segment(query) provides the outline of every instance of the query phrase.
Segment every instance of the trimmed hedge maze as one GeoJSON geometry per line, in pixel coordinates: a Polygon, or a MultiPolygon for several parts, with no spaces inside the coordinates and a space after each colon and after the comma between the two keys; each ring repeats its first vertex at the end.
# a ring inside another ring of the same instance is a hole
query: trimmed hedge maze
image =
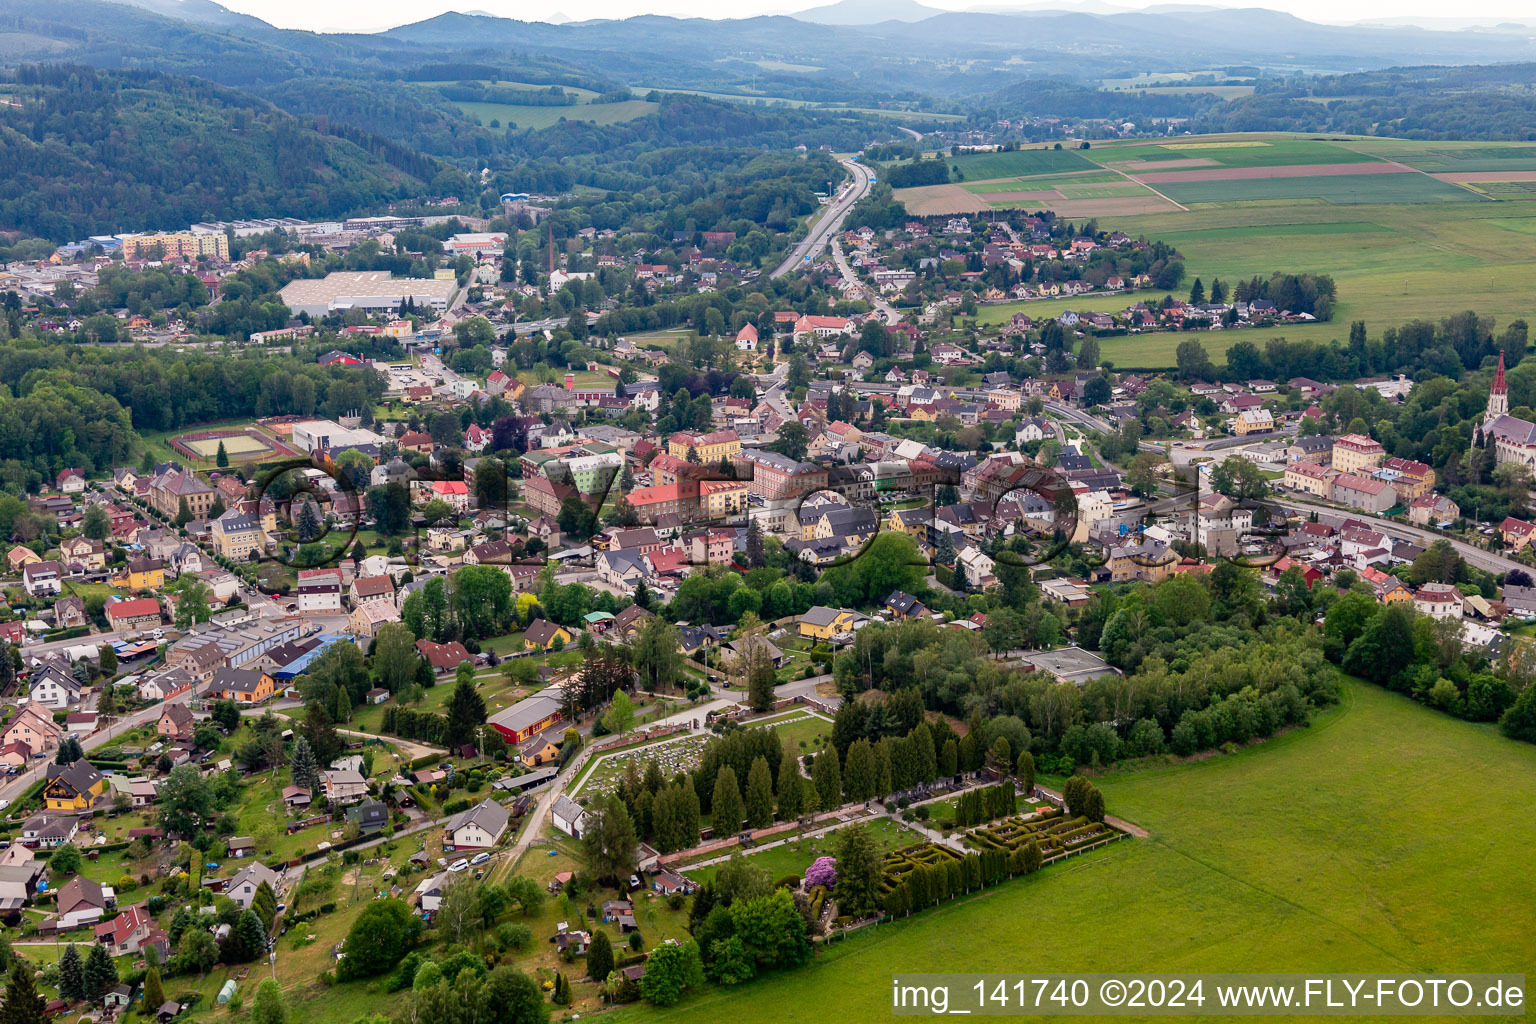
{"type": "Polygon", "coordinates": [[[1033,841],[1037,845],[1046,861],[1125,834],[1106,823],[1094,821],[1082,816],[1068,817],[1061,808],[1051,807],[1032,817],[1015,816],[968,831],[963,840],[968,847],[983,852],[991,850],[1010,856],[1033,841]]]}

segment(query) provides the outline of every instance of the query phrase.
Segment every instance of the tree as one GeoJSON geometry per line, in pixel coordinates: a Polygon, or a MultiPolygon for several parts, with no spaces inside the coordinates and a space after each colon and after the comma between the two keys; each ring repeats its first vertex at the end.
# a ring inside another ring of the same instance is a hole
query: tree
{"type": "Polygon", "coordinates": [[[307,790],[313,795],[318,794],[320,786],[319,767],[312,748],[304,736],[300,736],[295,739],[289,761],[289,767],[292,784],[307,790]]]}
{"type": "Polygon", "coordinates": [[[581,842],[587,866],[594,876],[600,879],[611,879],[622,883],[635,869],[637,840],[632,819],[625,805],[616,792],[588,810],[581,842]]]}
{"type": "Polygon", "coordinates": [[[704,980],[703,966],[697,945],[692,939],[679,945],[663,944],[653,949],[646,961],[646,971],[640,982],[641,996],[656,1006],[671,1006],[676,1004],[684,991],[701,985],[704,980]]]}
{"type": "Polygon", "coordinates": [[[676,624],[656,615],[648,620],[633,644],[632,663],[645,688],[654,691],[663,691],[671,688],[681,675],[683,660],[680,650],[681,634],[676,624]]]}
{"type": "Polygon", "coordinates": [[[59,961],[59,997],[67,1002],[73,1003],[85,998],[83,967],[83,960],[77,947],[71,943],[66,948],[59,961]]]}
{"type": "Polygon", "coordinates": [[[192,521],[193,517],[187,499],[183,496],[179,501],[177,514],[174,519],[174,522],[177,527],[184,527],[192,521]]]}
{"type": "Polygon", "coordinates": [[[587,976],[594,980],[603,980],[614,970],[614,957],[611,942],[607,933],[599,929],[595,931],[592,942],[588,949],[586,961],[587,976]]]}
{"type": "Polygon", "coordinates": [[[328,764],[337,757],[344,746],[334,728],[330,714],[322,704],[317,701],[312,701],[307,705],[305,720],[301,728],[303,735],[308,741],[318,762],[324,764],[328,764]]]}
{"type": "Polygon", "coordinates": [[[215,461],[218,468],[223,469],[229,467],[229,458],[224,441],[221,439],[218,444],[215,461]]]}
{"type": "Polygon", "coordinates": [[[67,736],[61,743],[55,758],[55,765],[70,765],[84,757],[84,753],[78,738],[74,736],[67,736]]]}
{"type": "Polygon", "coordinates": [[[1156,452],[1142,451],[1134,456],[1127,467],[1127,481],[1139,496],[1145,497],[1154,493],[1158,487],[1157,469],[1165,462],[1156,452]]]}
{"type": "Polygon", "coordinates": [[[1100,358],[1100,345],[1096,338],[1090,336],[1084,339],[1079,348],[1076,359],[1076,368],[1081,371],[1092,371],[1098,367],[1100,358]]]}
{"type": "Polygon", "coordinates": [[[804,460],[807,452],[809,439],[807,428],[797,420],[789,420],[780,425],[777,432],[777,440],[768,448],[798,462],[804,460]]]}
{"type": "Polygon", "coordinates": [[[71,842],[66,842],[55,848],[48,858],[51,873],[58,879],[79,872],[82,861],[82,857],[79,848],[71,842]]]}
{"type": "Polygon", "coordinates": [[[1196,340],[1190,339],[1180,343],[1176,350],[1176,361],[1178,376],[1182,379],[1188,381],[1209,380],[1215,376],[1215,369],[1205,348],[1196,340]]]}
{"type": "Polygon", "coordinates": [[[470,678],[457,681],[447,709],[447,724],[444,736],[444,743],[451,749],[473,741],[477,729],[486,721],[487,713],[484,699],[476,690],[471,670],[470,678]]]}
{"type": "Polygon", "coordinates": [[[781,761],[776,792],[778,803],[779,817],[784,821],[793,821],[799,818],[804,811],[805,793],[804,787],[805,781],[799,772],[796,760],[792,753],[786,752],[781,761]]]}
{"type": "MultiPolygon", "coordinates": [[[[158,1007],[166,1001],[163,989],[160,970],[158,965],[151,964],[146,972],[143,984],[143,995],[145,1007],[158,1007]]],[[[11,997],[8,991],[5,1005],[10,1005],[11,997]]],[[[3,1020],[3,1011],[0,1011],[0,1020],[3,1020]]]]}
{"type": "Polygon", "coordinates": [[[622,690],[617,690],[614,695],[609,707],[602,720],[604,726],[611,733],[623,737],[633,725],[635,716],[633,704],[628,695],[622,690]]]}
{"type": "Polygon", "coordinates": [[[379,683],[393,695],[402,691],[414,680],[420,656],[415,646],[415,637],[403,623],[393,622],[382,625],[374,639],[370,661],[379,683]]]}
{"type": "Polygon", "coordinates": [[[752,829],[766,828],[772,824],[774,803],[772,785],[772,773],[765,758],[759,755],[753,761],[747,777],[747,786],[744,801],[744,811],[748,827],[752,829]]]}
{"type": "Polygon", "coordinates": [[[211,719],[219,726],[230,733],[238,728],[241,717],[238,707],[233,700],[226,699],[215,702],[211,710],[211,719]]]}
{"type": "Polygon", "coordinates": [[[206,583],[194,573],[184,573],[165,589],[176,596],[175,608],[173,620],[178,629],[186,629],[191,625],[206,622],[212,618],[211,593],[206,583]]]}
{"type": "Polygon", "coordinates": [[[437,927],[450,942],[462,943],[468,940],[481,923],[479,907],[479,884],[471,877],[462,874],[443,887],[442,897],[435,920],[437,927]]]}
{"type": "Polygon", "coordinates": [[[195,968],[201,975],[219,961],[220,951],[210,932],[201,927],[190,927],[183,932],[176,946],[177,957],[189,968],[195,968]]]}
{"type": "Polygon", "coordinates": [[[186,839],[192,839],[207,828],[215,807],[214,796],[211,782],[203,777],[196,764],[184,764],[174,768],[157,791],[158,822],[167,833],[186,839]]]}
{"type": "Polygon", "coordinates": [[[104,507],[98,503],[88,506],[84,514],[82,525],[82,535],[91,540],[104,540],[110,531],[110,519],[104,507]]]}
{"type": "Polygon", "coordinates": [[[85,959],[83,974],[84,994],[87,999],[98,1001],[118,983],[118,973],[116,965],[105,946],[99,943],[92,943],[85,959]]]}
{"type": "Polygon", "coordinates": [[[969,591],[970,585],[964,563],[957,559],[954,566],[951,582],[951,589],[960,594],[964,594],[969,591]]]}
{"type": "MultiPolygon", "coordinates": [[[[50,1019],[45,1013],[47,1001],[37,990],[33,967],[24,960],[16,959],[12,964],[3,1004],[0,1008],[0,1024],[43,1024],[50,1019]]],[[[158,972],[155,979],[158,985],[158,972]]]]}
{"type": "Polygon", "coordinates": [[[1211,471],[1211,488],[1219,493],[1239,502],[1261,500],[1269,495],[1269,484],[1257,464],[1247,459],[1232,457],[1224,460],[1211,471]]]}
{"type": "Polygon", "coordinates": [[[767,641],[759,636],[749,636],[746,641],[749,645],[744,657],[748,698],[748,704],[755,711],[764,712],[772,707],[774,700],[774,690],[777,683],[777,674],[768,650],[767,641]]]}
{"type": "Polygon", "coordinates": [[[396,965],[415,941],[419,923],[405,903],[395,897],[370,902],[354,922],[343,945],[343,958],[337,969],[338,978],[345,980],[376,976],[385,973],[396,965]]]}
{"type": "Polygon", "coordinates": [[[761,568],[765,563],[764,558],[763,533],[759,519],[753,518],[749,520],[745,542],[745,555],[747,563],[750,568],[761,568]]]}
{"type": "Polygon", "coordinates": [[[252,960],[263,956],[267,951],[268,934],[255,910],[247,909],[239,916],[233,935],[243,960],[252,960]]]}
{"type": "Polygon", "coordinates": [[[883,858],[872,835],[864,825],[860,824],[837,831],[834,849],[838,867],[838,877],[834,893],[840,912],[857,918],[873,912],[878,906],[880,884],[883,879],[883,858]]]}
{"type": "Polygon", "coordinates": [[[812,780],[816,790],[819,808],[824,811],[836,809],[842,804],[842,792],[841,771],[836,747],[828,747],[814,759],[812,770],[812,780]]]}
{"type": "Polygon", "coordinates": [[[844,790],[850,802],[862,802],[870,800],[875,796],[876,786],[874,755],[872,746],[867,739],[860,739],[849,746],[845,760],[843,775],[844,790]]]}
{"type": "Polygon", "coordinates": [[[1018,756],[1015,773],[1018,783],[1027,797],[1033,794],[1036,776],[1036,768],[1034,758],[1030,751],[1024,750],[1018,756]]]}
{"type": "Polygon", "coordinates": [[[265,978],[258,984],[252,1006],[251,1015],[252,1024],[286,1024],[287,1013],[280,987],[273,978],[265,978]]]}
{"type": "Polygon", "coordinates": [[[711,817],[714,823],[716,835],[721,837],[735,833],[739,830],[744,814],[743,804],[734,769],[728,765],[724,765],[717,774],[711,804],[711,817]]]}
{"type": "Polygon", "coordinates": [[[591,535],[592,513],[591,509],[577,497],[572,495],[563,500],[556,516],[562,534],[570,541],[579,541],[591,535]]]}

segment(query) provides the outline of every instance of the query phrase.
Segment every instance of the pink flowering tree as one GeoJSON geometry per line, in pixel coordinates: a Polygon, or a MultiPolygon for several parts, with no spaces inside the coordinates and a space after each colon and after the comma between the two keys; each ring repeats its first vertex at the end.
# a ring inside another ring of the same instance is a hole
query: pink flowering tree
{"type": "Polygon", "coordinates": [[[825,886],[830,889],[835,885],[837,879],[836,858],[829,856],[823,856],[816,859],[808,869],[804,876],[806,887],[811,888],[818,886],[825,886]]]}

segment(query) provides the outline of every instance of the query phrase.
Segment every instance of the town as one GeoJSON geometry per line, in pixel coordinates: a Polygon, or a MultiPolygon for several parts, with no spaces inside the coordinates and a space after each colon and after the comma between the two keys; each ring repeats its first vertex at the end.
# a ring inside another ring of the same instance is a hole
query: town
{"type": "Polygon", "coordinates": [[[890,977],[916,972],[1517,972],[1531,954],[1523,870],[1536,761],[1536,372],[1529,330],[1531,147],[1526,30],[1313,23],[1276,11],[1073,11],[999,12],[832,7],[758,17],[443,14],[409,25],[399,11],[271,11],[25,0],[0,66],[0,431],[0,1024],[543,1024],[574,1019],[800,1021],[885,1014],[890,977]]]}

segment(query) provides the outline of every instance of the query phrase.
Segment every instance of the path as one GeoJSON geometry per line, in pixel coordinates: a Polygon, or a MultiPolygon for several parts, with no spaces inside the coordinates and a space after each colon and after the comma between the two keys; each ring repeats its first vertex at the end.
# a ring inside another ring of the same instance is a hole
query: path
{"type": "MultiPolygon", "coordinates": [[[[1148,838],[1150,834],[1145,828],[1115,816],[1105,814],[1104,823],[1128,833],[1138,838],[1148,838]]],[[[1036,789],[1064,807],[1064,799],[1061,794],[1037,783],[1036,789]]]]}

